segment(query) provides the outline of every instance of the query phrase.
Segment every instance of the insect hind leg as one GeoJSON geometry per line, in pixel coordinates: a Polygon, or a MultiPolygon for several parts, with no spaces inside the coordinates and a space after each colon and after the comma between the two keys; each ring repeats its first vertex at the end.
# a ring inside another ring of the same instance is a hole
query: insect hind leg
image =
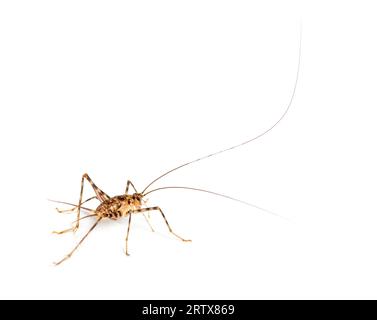
{"type": "Polygon", "coordinates": [[[78,248],[86,238],[89,234],[95,228],[102,218],[98,218],[97,220],[92,226],[89,230],[78,243],[73,249],[72,251],[67,254],[64,258],[59,261],[54,263],[56,266],[61,264],[63,262],[70,258],[72,255],[78,248]]]}
{"type": "Polygon", "coordinates": [[[89,182],[93,189],[96,195],[96,198],[101,202],[102,202],[111,198],[104,192],[94,184],[94,183],[88,175],[86,172],[82,177],[81,182],[81,186],[79,202],[77,206],[77,216],[75,225],[71,228],[60,231],[55,231],[52,233],[59,234],[63,234],[71,231],[75,232],[79,229],[80,213],[81,205],[83,204],[82,200],[83,196],[84,181],[86,180],[89,182]]]}

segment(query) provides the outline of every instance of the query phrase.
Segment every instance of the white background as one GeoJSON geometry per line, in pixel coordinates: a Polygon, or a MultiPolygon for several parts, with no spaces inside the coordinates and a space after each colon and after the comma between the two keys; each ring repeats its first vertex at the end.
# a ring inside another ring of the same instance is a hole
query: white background
{"type": "Polygon", "coordinates": [[[190,298],[377,298],[376,138],[377,28],[375,1],[200,1],[2,1],[0,7],[0,128],[1,140],[0,298],[115,298],[130,299],[153,298],[169,299],[190,298]],[[246,140],[266,129],[279,118],[290,99],[297,69],[300,19],[303,25],[301,73],[293,105],[287,116],[272,132],[251,144],[182,169],[161,180],[156,186],[183,185],[206,188],[251,202],[289,218],[284,220],[232,201],[189,191],[161,191],[150,196],[149,203],[161,205],[175,232],[193,240],[191,244],[181,242],[170,236],[157,213],[151,215],[156,233],[151,233],[141,215],[134,218],[130,236],[130,258],[123,254],[127,220],[105,222],[97,227],[72,258],[57,268],[51,265],[71,249],[94,221],[84,220],[77,235],[52,235],[51,230],[69,227],[74,215],[58,214],[47,198],[78,202],[81,174],[87,171],[96,184],[110,195],[122,194],[128,178],[140,189],[158,175],[179,164],[246,140]]]}

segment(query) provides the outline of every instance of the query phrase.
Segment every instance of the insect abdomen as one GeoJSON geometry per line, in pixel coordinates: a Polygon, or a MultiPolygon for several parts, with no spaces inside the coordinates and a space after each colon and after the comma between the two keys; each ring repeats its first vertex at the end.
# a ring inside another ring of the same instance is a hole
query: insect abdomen
{"type": "Polygon", "coordinates": [[[96,212],[99,217],[112,219],[114,220],[118,219],[122,217],[122,213],[120,210],[121,206],[121,202],[117,201],[115,200],[117,199],[110,199],[110,201],[103,202],[96,210],[96,212]]]}

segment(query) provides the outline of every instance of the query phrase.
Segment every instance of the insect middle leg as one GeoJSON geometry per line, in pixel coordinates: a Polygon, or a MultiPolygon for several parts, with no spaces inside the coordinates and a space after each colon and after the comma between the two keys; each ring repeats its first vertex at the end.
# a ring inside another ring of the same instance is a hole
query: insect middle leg
{"type": "Polygon", "coordinates": [[[131,215],[134,213],[142,213],[155,210],[158,210],[161,214],[168,228],[170,233],[171,233],[175,236],[181,240],[185,242],[191,242],[191,240],[185,239],[176,234],[172,229],[169,224],[164,214],[161,209],[162,208],[156,207],[150,207],[146,208],[142,208],[130,211],[129,212],[129,219],[126,237],[126,252],[125,250],[126,255],[129,255],[128,248],[128,241],[130,228],[131,222],[131,215]]]}
{"type": "Polygon", "coordinates": [[[80,197],[79,202],[77,206],[77,217],[75,226],[71,228],[60,231],[55,231],[52,233],[61,234],[71,231],[75,232],[79,228],[80,214],[80,210],[82,203],[83,191],[84,185],[84,181],[87,180],[91,185],[96,195],[96,198],[101,202],[102,202],[111,198],[104,192],[94,184],[90,177],[85,173],[82,177],[81,182],[81,186],[80,197]]]}
{"type": "Polygon", "coordinates": [[[132,214],[131,212],[127,213],[129,214],[129,218],[127,230],[126,238],[125,242],[126,240],[126,248],[125,252],[127,256],[129,256],[128,249],[128,241],[130,228],[131,222],[131,218],[132,214]]]}
{"type": "Polygon", "coordinates": [[[175,233],[170,226],[167,220],[165,215],[161,209],[160,207],[156,206],[154,207],[150,207],[137,209],[132,211],[133,213],[137,213],[138,212],[142,213],[150,211],[159,211],[161,214],[168,228],[170,233],[171,233],[179,239],[185,242],[191,242],[191,240],[182,238],[182,237],[175,233]]]}

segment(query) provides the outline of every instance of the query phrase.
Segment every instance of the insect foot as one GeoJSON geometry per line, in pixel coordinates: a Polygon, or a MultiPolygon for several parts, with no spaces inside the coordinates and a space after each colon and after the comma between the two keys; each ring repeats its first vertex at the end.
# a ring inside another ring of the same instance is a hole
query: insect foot
{"type": "Polygon", "coordinates": [[[63,209],[55,208],[58,213],[71,213],[75,211],[76,209],[76,207],[74,207],[70,209],[63,209]]]}
{"type": "Polygon", "coordinates": [[[72,229],[71,227],[70,229],[68,229],[60,231],[52,231],[53,234],[57,234],[60,235],[66,233],[73,230],[72,229]]]}
{"type": "Polygon", "coordinates": [[[59,265],[66,260],[70,258],[72,254],[70,254],[66,256],[61,260],[57,262],[54,262],[54,265],[57,266],[59,265]]]}
{"type": "Polygon", "coordinates": [[[185,239],[180,236],[174,232],[173,231],[170,227],[169,225],[168,225],[170,233],[172,234],[179,239],[184,242],[191,242],[193,241],[189,239],[185,239]]]}

